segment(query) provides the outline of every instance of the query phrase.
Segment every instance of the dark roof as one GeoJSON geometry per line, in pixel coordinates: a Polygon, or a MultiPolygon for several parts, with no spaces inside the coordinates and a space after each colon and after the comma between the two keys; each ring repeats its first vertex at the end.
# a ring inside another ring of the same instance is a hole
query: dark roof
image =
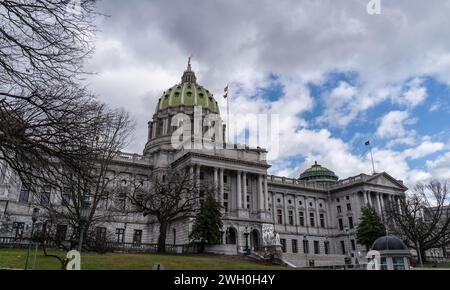
{"type": "Polygon", "coordinates": [[[375,240],[375,241],[372,246],[372,250],[380,251],[397,250],[408,250],[408,247],[404,244],[402,240],[397,237],[393,236],[384,236],[375,240]]]}

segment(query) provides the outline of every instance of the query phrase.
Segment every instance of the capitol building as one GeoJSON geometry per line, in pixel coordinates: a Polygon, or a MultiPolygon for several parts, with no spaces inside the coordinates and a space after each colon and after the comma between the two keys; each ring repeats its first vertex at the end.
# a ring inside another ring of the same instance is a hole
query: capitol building
{"type": "MultiPolygon", "coordinates": [[[[148,123],[148,139],[142,154],[121,153],[116,157],[110,169],[111,173],[120,176],[114,186],[120,186],[137,175],[163,172],[168,169],[189,168],[200,183],[217,186],[216,198],[223,206],[223,244],[210,247],[212,251],[227,254],[244,254],[247,242],[254,254],[267,243],[263,234],[266,229],[273,229],[279,237],[284,262],[296,266],[306,266],[312,259],[315,265],[342,265],[347,257],[355,261],[364,257],[366,248],[356,242],[356,229],[361,217],[361,207],[368,205],[374,207],[381,217],[385,219],[384,210],[388,203],[394,204],[404,197],[407,189],[401,180],[396,179],[385,172],[340,178],[324,164],[314,163],[297,178],[268,175],[269,164],[266,159],[268,151],[259,147],[227,145],[206,150],[198,149],[174,148],[171,138],[175,129],[171,119],[180,112],[192,117],[196,108],[201,108],[203,117],[209,114],[220,114],[218,103],[208,89],[198,84],[196,76],[189,63],[179,83],[166,90],[158,100],[152,119],[148,123]]],[[[34,202],[40,202],[27,195],[12,173],[0,168],[0,218],[8,218],[12,225],[7,232],[2,232],[0,236],[16,237],[27,233],[31,224],[31,215],[34,202]]],[[[120,243],[152,244],[157,242],[160,229],[150,215],[146,217],[134,213],[115,218],[107,222],[104,227],[120,243]]],[[[188,237],[193,225],[194,219],[190,218],[171,225],[167,233],[167,245],[185,245],[190,242],[188,237]]],[[[58,202],[49,191],[49,202],[58,202]]],[[[65,225],[58,225],[62,232],[65,225]]],[[[64,234],[71,230],[66,227],[64,234]]]]}

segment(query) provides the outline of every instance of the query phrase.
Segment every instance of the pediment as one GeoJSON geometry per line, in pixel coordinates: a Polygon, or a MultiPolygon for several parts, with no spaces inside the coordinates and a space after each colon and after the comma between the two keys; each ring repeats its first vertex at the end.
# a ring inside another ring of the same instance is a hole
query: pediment
{"type": "Polygon", "coordinates": [[[384,172],[380,173],[373,176],[367,180],[366,179],[366,183],[378,185],[395,188],[402,190],[406,190],[407,189],[403,183],[401,181],[397,180],[388,174],[384,172]]]}

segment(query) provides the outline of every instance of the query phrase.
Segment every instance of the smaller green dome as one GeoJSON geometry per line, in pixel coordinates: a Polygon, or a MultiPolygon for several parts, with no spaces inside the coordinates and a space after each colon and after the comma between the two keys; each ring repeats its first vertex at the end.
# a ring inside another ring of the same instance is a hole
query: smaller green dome
{"type": "Polygon", "coordinates": [[[334,172],[320,165],[316,161],[314,165],[313,165],[308,169],[306,170],[300,175],[299,180],[308,181],[312,181],[330,183],[335,183],[339,179],[334,172]]]}

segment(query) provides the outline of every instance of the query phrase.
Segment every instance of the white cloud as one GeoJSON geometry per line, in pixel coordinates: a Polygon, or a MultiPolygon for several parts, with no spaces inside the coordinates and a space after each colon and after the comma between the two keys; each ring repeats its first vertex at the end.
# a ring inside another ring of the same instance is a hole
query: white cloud
{"type": "Polygon", "coordinates": [[[409,113],[405,111],[392,111],[384,115],[381,119],[380,124],[376,132],[378,137],[383,138],[404,137],[407,133],[404,127],[404,123],[409,117],[409,113]]]}
{"type": "Polygon", "coordinates": [[[446,145],[440,142],[435,142],[425,141],[418,146],[414,148],[410,148],[403,151],[403,156],[407,158],[416,159],[418,159],[426,156],[439,151],[443,150],[445,146],[446,145]]]}
{"type": "Polygon", "coordinates": [[[447,152],[439,157],[435,160],[430,160],[426,162],[427,167],[428,167],[432,177],[435,179],[450,179],[450,152],[447,152]]]}
{"type": "Polygon", "coordinates": [[[407,84],[407,90],[400,96],[396,98],[395,97],[395,101],[401,104],[405,105],[409,107],[415,107],[423,102],[427,97],[428,96],[426,88],[422,86],[422,80],[416,78],[411,81],[407,84]]]}

